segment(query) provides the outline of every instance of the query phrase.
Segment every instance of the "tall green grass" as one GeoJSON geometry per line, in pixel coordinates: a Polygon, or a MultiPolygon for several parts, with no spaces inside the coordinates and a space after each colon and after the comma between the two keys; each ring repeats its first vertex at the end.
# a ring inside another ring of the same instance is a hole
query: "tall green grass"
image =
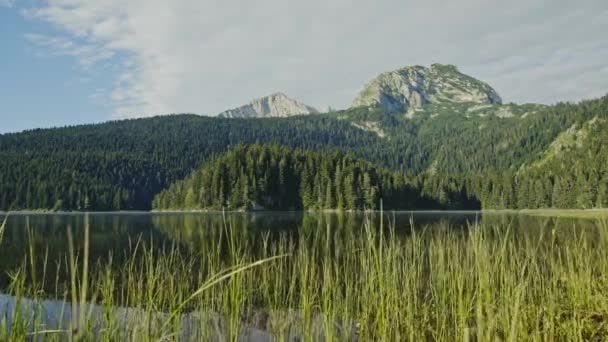
{"type": "MultiPolygon", "coordinates": [[[[222,226],[199,228],[200,238],[195,239],[190,231],[174,237],[182,247],[187,246],[191,253],[185,253],[177,246],[158,251],[145,241],[136,241],[127,260],[116,262],[111,258],[101,264],[87,264],[86,248],[74,248],[65,264],[72,276],[69,287],[58,285],[53,293],[45,293],[37,278],[25,275],[35,267],[47,269],[45,259],[32,257],[28,260],[41,260],[42,266],[26,260],[20,269],[11,271],[13,283],[8,291],[18,298],[59,298],[78,304],[78,316],[67,330],[47,331],[28,328],[28,318],[17,311],[13,312],[12,341],[37,335],[49,340],[129,340],[140,341],[190,339],[206,340],[219,334],[222,340],[234,341],[249,328],[265,330],[280,339],[299,334],[306,341],[318,341],[322,333],[329,342],[357,339],[361,341],[415,341],[426,340],[449,341],[575,341],[608,339],[608,225],[600,220],[593,228],[564,225],[551,229],[514,230],[508,224],[488,225],[473,224],[464,230],[448,226],[414,229],[402,234],[387,217],[383,226],[368,218],[361,230],[353,224],[319,220],[317,226],[304,229],[296,235],[285,233],[278,236],[251,234],[229,219],[222,226]],[[117,313],[117,307],[136,309],[137,314],[127,319],[117,313]],[[94,314],[85,307],[92,302],[100,304],[104,314],[94,314]]],[[[0,331],[0,340],[9,338],[0,331]]]]}
{"type": "Polygon", "coordinates": [[[2,241],[3,237],[7,221],[8,221],[9,215],[7,214],[3,220],[1,225],[0,226],[0,244],[2,241]]]}

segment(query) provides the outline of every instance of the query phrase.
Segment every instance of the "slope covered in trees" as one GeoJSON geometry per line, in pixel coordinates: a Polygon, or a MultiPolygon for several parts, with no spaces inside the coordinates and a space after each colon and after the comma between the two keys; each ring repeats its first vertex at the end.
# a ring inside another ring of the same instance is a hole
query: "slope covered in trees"
{"type": "MultiPolygon", "coordinates": [[[[358,210],[379,208],[381,199],[385,208],[404,209],[424,208],[429,209],[444,209],[440,202],[421,196],[419,190],[414,188],[403,173],[389,171],[339,151],[327,152],[316,152],[309,150],[294,150],[276,145],[239,146],[207,163],[184,180],[174,184],[157,196],[154,202],[154,209],[265,209],[280,210],[341,209],[358,210]]],[[[475,207],[475,201],[468,202],[466,199],[458,205],[475,207]]]]}
{"type": "Polygon", "coordinates": [[[484,207],[491,208],[579,208],[583,209],[596,208],[608,208],[608,119],[596,117],[582,124],[575,124],[555,140],[541,158],[535,162],[521,167],[517,172],[493,173],[489,174],[484,178],[476,177],[476,181],[468,188],[474,188],[484,207]]]}
{"type": "MultiPolygon", "coordinates": [[[[369,108],[358,108],[330,114],[335,117],[358,124],[377,125],[384,132],[383,147],[388,153],[388,158],[380,157],[378,161],[392,168],[401,168],[417,174],[430,170],[437,173],[455,175],[487,172],[492,171],[500,172],[511,171],[516,172],[522,165],[532,163],[542,157],[546,151],[559,135],[575,125],[582,125],[595,117],[608,119],[608,96],[595,100],[583,101],[577,104],[561,103],[551,106],[538,107],[531,105],[504,105],[512,112],[522,111],[526,114],[501,117],[482,113],[472,114],[468,111],[475,106],[461,104],[441,109],[429,106],[407,119],[404,114],[388,114],[369,108]]],[[[608,134],[605,130],[598,133],[604,135],[608,134]]]]}
{"type": "Polygon", "coordinates": [[[359,108],[312,116],[277,119],[227,119],[180,115],[111,122],[103,124],[29,131],[21,133],[0,135],[0,210],[35,209],[94,210],[114,210],[151,209],[154,196],[174,182],[184,178],[210,158],[241,144],[276,144],[319,151],[338,149],[391,170],[405,172],[425,196],[436,199],[447,207],[458,208],[459,197],[453,195],[464,191],[478,198],[485,208],[536,208],[540,207],[581,208],[605,206],[607,131],[605,122],[608,118],[608,97],[574,104],[563,103],[552,106],[525,106],[509,105],[487,108],[483,113],[467,104],[440,107],[428,105],[411,117],[401,113],[385,113],[375,108],[359,108]],[[565,133],[574,128],[580,130],[592,120],[596,120],[585,137],[577,135],[579,143],[575,148],[556,149],[565,133]],[[498,116],[494,114],[506,108],[517,115],[498,116]]]}
{"type": "Polygon", "coordinates": [[[279,143],[287,146],[319,149],[324,148],[339,148],[356,151],[369,156],[382,153],[373,149],[380,146],[373,134],[352,127],[349,123],[326,117],[295,117],[288,120],[276,119],[251,120],[239,119],[220,119],[189,115],[177,115],[53,129],[36,130],[15,134],[0,135],[0,210],[39,209],[78,210],[146,210],[151,208],[152,200],[155,195],[170,184],[185,177],[209,157],[224,152],[232,146],[242,143],[279,143]]]}

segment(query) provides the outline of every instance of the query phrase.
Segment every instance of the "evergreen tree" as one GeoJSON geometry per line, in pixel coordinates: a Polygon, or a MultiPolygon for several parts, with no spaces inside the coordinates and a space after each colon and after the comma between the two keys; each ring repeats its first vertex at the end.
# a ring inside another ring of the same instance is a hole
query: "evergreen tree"
{"type": "MultiPolygon", "coordinates": [[[[157,209],[205,208],[249,209],[254,202],[260,207],[277,210],[294,209],[376,209],[384,191],[387,196],[386,206],[397,209],[404,203],[422,203],[418,193],[403,184],[406,178],[398,173],[379,168],[368,162],[337,152],[315,152],[307,150],[294,150],[274,145],[250,145],[237,147],[206,164],[182,181],[177,182],[159,194],[153,203],[157,209]],[[205,189],[212,189],[210,197],[206,195],[205,189]],[[295,161],[293,165],[288,168],[289,160],[295,161]],[[203,189],[199,198],[197,189],[203,189]],[[256,183],[255,189],[249,186],[256,183]]],[[[423,204],[433,206],[427,199],[423,204]]]]}
{"type": "Polygon", "coordinates": [[[185,208],[188,209],[198,209],[199,207],[197,201],[198,203],[196,196],[194,188],[189,188],[186,193],[185,202],[185,208]]]}

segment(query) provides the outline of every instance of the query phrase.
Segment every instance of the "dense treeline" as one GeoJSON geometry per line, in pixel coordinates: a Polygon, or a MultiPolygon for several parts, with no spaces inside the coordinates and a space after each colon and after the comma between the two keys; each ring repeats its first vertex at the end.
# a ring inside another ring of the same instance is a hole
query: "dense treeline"
{"type": "MultiPolygon", "coordinates": [[[[412,172],[419,173],[429,169],[434,169],[439,173],[456,175],[489,172],[517,171],[521,166],[538,160],[551,144],[560,134],[574,125],[581,125],[595,117],[608,118],[608,96],[598,100],[586,101],[577,104],[560,103],[529,114],[524,117],[509,117],[505,118],[468,116],[457,114],[445,114],[434,119],[425,119],[423,123],[406,120],[396,126],[390,149],[406,149],[405,153],[398,154],[404,157],[403,166],[412,172]],[[410,136],[400,132],[413,132],[410,136]]],[[[604,135],[608,134],[605,130],[604,135]]]]}
{"type": "Polygon", "coordinates": [[[550,153],[539,161],[524,167],[516,173],[496,173],[488,174],[483,178],[477,177],[474,183],[467,187],[473,189],[486,208],[579,208],[583,209],[596,208],[608,208],[608,121],[604,119],[593,119],[585,125],[578,125],[573,128],[584,132],[574,146],[555,152],[550,153]]]}
{"type": "Polygon", "coordinates": [[[553,142],[564,132],[574,126],[579,127],[595,118],[608,120],[608,97],[574,104],[564,103],[537,109],[523,117],[478,116],[447,112],[435,117],[428,115],[409,119],[400,114],[386,114],[376,110],[361,108],[324,115],[304,116],[281,119],[224,119],[185,115],[159,117],[0,135],[0,210],[36,209],[94,210],[151,209],[153,197],[171,184],[187,176],[209,158],[225,152],[235,145],[275,143],[289,147],[318,150],[335,149],[352,152],[355,157],[371,161],[376,165],[418,176],[412,181],[425,195],[456,209],[461,202],[459,193],[474,194],[486,208],[523,208],[554,207],[583,208],[605,206],[606,162],[606,125],[599,123],[593,134],[593,140],[587,138],[577,150],[558,152],[559,156],[542,165],[531,166],[543,158],[553,142]],[[358,128],[352,124],[359,122],[377,122],[383,134],[358,128]]]}
{"type": "Polygon", "coordinates": [[[2,153],[0,167],[0,183],[2,187],[0,193],[0,209],[19,209],[23,208],[61,210],[65,209],[80,210],[126,210],[141,209],[140,203],[145,203],[168,184],[168,180],[162,178],[158,165],[147,160],[120,153],[92,153],[83,155],[69,152],[41,157],[35,154],[2,153]]]}
{"type": "Polygon", "coordinates": [[[150,210],[154,196],[169,185],[185,177],[208,158],[241,143],[262,143],[275,142],[294,147],[302,147],[318,149],[338,147],[370,155],[374,153],[373,149],[362,148],[357,146],[379,146],[376,136],[353,127],[347,122],[325,117],[253,120],[237,119],[219,119],[189,115],[181,115],[112,122],[104,124],[29,131],[23,133],[0,135],[0,210],[39,209],[70,210],[150,210]]]}
{"type": "Polygon", "coordinates": [[[404,209],[429,208],[444,208],[441,203],[421,196],[418,189],[414,189],[404,174],[400,172],[391,172],[373,165],[369,162],[357,159],[351,153],[347,154],[338,151],[326,152],[316,152],[309,150],[294,150],[276,145],[239,146],[207,163],[183,181],[178,182],[159,194],[154,202],[154,209],[261,209],[284,210],[333,209],[378,209],[381,199],[385,208],[404,209]]]}

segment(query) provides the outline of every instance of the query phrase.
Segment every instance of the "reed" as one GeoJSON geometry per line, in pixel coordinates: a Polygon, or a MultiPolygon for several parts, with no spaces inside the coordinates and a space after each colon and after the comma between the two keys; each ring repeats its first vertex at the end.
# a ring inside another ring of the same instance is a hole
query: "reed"
{"type": "MultiPolygon", "coordinates": [[[[435,340],[439,341],[608,340],[608,224],[600,219],[593,228],[562,226],[553,230],[515,231],[508,224],[491,226],[475,223],[462,231],[446,225],[429,229],[413,229],[404,235],[391,223],[381,227],[368,218],[362,231],[347,223],[335,225],[329,220],[304,230],[297,235],[284,234],[274,237],[249,234],[238,222],[227,220],[219,227],[203,230],[201,238],[175,237],[180,245],[158,250],[143,241],[136,242],[126,260],[118,262],[111,257],[104,263],[88,263],[87,246],[75,249],[73,240],[69,251],[70,287],[45,294],[24,271],[35,267],[32,261],[13,273],[9,293],[21,301],[53,297],[76,304],[78,315],[67,329],[32,329],[30,317],[18,309],[10,313],[11,328],[8,332],[6,317],[0,320],[0,339],[21,340],[35,335],[45,340],[126,340],[141,341],[189,339],[208,340],[213,336],[232,341],[255,328],[281,339],[297,335],[308,341],[318,341],[323,334],[327,341],[360,340],[406,341],[435,340]],[[98,304],[99,312],[89,304],[98,304]]],[[[40,265],[48,272],[53,268],[40,265]]]]}

